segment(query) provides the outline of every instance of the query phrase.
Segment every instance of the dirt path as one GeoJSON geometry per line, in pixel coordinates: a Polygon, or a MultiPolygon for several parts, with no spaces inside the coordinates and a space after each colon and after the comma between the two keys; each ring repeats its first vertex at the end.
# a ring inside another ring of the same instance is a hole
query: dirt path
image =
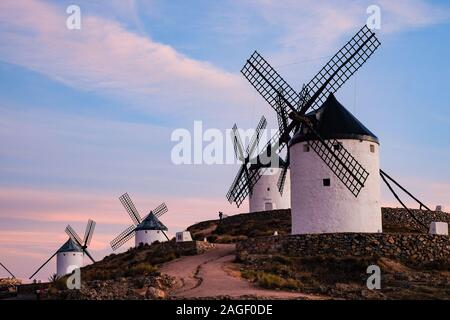
{"type": "Polygon", "coordinates": [[[231,262],[234,260],[235,245],[231,244],[217,244],[216,248],[200,255],[184,257],[170,262],[164,265],[160,270],[162,272],[177,278],[178,282],[178,286],[171,292],[171,296],[181,298],[193,298],[225,296],[233,298],[253,297],[262,298],[285,299],[319,299],[321,298],[313,295],[261,289],[254,286],[238,276],[237,272],[233,271],[231,262]]]}

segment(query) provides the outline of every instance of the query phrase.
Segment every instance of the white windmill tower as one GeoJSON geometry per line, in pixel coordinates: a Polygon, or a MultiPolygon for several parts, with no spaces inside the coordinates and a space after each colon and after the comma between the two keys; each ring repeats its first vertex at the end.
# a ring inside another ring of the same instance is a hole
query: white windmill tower
{"type": "Polygon", "coordinates": [[[74,268],[79,268],[83,267],[84,261],[84,253],[95,263],[95,261],[87,250],[87,248],[90,244],[96,223],[92,220],[88,220],[83,240],[79,236],[69,224],[64,231],[69,235],[69,239],[42,265],[28,278],[31,279],[56,255],[57,257],[57,270],[56,275],[60,277],[72,272],[74,268]]]}
{"type": "Polygon", "coordinates": [[[289,144],[286,161],[291,171],[291,197],[292,233],[363,232],[381,232],[381,212],[379,198],[379,162],[377,138],[335,100],[333,95],[366,61],[370,57],[380,44],[374,33],[364,26],[321,70],[298,94],[294,91],[260,54],[255,51],[247,61],[241,72],[272,107],[283,120],[283,127],[280,131],[278,142],[279,150],[289,144]],[[290,133],[295,134],[293,141],[290,133]]]}
{"type": "Polygon", "coordinates": [[[286,209],[290,207],[290,190],[289,182],[285,187],[284,180],[290,178],[286,174],[287,167],[285,163],[279,156],[274,154],[278,161],[271,161],[270,147],[270,143],[262,149],[265,150],[255,157],[254,154],[260,139],[261,131],[265,129],[267,122],[263,115],[260,121],[255,132],[250,141],[244,153],[244,148],[236,124],[233,126],[232,135],[236,157],[243,163],[234,180],[227,194],[227,198],[230,203],[235,202],[239,207],[247,196],[249,196],[249,212],[254,212],[278,209],[286,209]],[[283,179],[281,187],[277,184],[283,179]]]}
{"type": "Polygon", "coordinates": [[[109,243],[114,251],[124,244],[134,236],[135,236],[135,245],[136,247],[142,244],[151,244],[157,241],[161,242],[169,240],[165,231],[169,229],[158,219],[168,211],[166,204],[163,203],[153,210],[146,216],[142,219],[128,194],[126,193],[119,197],[121,202],[130,216],[133,222],[131,226],[126,229],[113,240],[109,243]]]}
{"type": "Polygon", "coordinates": [[[306,115],[310,120],[315,130],[326,142],[346,165],[355,173],[355,178],[343,171],[337,171],[335,175],[330,168],[342,165],[336,160],[331,159],[329,163],[322,161],[317,137],[305,128],[296,133],[289,143],[291,161],[292,191],[301,196],[292,199],[292,233],[296,234],[313,233],[352,232],[382,232],[380,196],[379,153],[379,143],[377,137],[370,131],[336,100],[332,93],[328,98],[320,108],[306,115]],[[357,179],[365,180],[363,189],[358,190],[357,179]]]}

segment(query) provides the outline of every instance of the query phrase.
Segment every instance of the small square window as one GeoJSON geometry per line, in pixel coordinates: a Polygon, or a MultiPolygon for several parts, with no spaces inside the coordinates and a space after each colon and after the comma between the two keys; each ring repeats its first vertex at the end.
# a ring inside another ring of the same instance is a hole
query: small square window
{"type": "Polygon", "coordinates": [[[330,179],[328,178],[324,179],[323,180],[323,186],[330,186],[330,179]]]}
{"type": "Polygon", "coordinates": [[[370,147],[370,151],[371,153],[375,153],[375,146],[371,144],[370,147]]]}
{"type": "Polygon", "coordinates": [[[308,144],[304,144],[303,147],[303,151],[305,152],[309,152],[310,150],[310,146],[308,144]]]}

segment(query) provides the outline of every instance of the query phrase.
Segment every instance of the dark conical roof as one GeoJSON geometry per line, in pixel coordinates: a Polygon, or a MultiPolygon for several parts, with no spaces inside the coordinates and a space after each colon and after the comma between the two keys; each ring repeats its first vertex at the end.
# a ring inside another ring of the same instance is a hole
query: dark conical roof
{"type": "Polygon", "coordinates": [[[150,214],[136,227],[135,231],[142,230],[162,230],[167,231],[168,229],[151,211],[150,214]]]}
{"type": "MultiPolygon", "coordinates": [[[[333,94],[331,94],[319,109],[306,115],[311,119],[316,130],[323,139],[351,139],[372,141],[378,143],[378,138],[368,129],[337,100],[333,94]]],[[[316,139],[309,133],[304,133],[302,130],[295,134],[295,135],[290,142],[290,145],[300,142],[316,139]]]]}
{"type": "Polygon", "coordinates": [[[57,253],[70,252],[83,252],[82,248],[75,242],[70,238],[58,249],[57,253]]]}

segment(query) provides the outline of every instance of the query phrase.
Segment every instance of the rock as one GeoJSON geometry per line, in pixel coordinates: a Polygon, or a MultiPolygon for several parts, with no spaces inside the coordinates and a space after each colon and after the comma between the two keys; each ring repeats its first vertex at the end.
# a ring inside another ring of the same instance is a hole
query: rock
{"type": "Polygon", "coordinates": [[[154,287],[148,287],[146,292],[145,297],[147,299],[162,299],[166,298],[166,294],[164,291],[154,287]]]}

